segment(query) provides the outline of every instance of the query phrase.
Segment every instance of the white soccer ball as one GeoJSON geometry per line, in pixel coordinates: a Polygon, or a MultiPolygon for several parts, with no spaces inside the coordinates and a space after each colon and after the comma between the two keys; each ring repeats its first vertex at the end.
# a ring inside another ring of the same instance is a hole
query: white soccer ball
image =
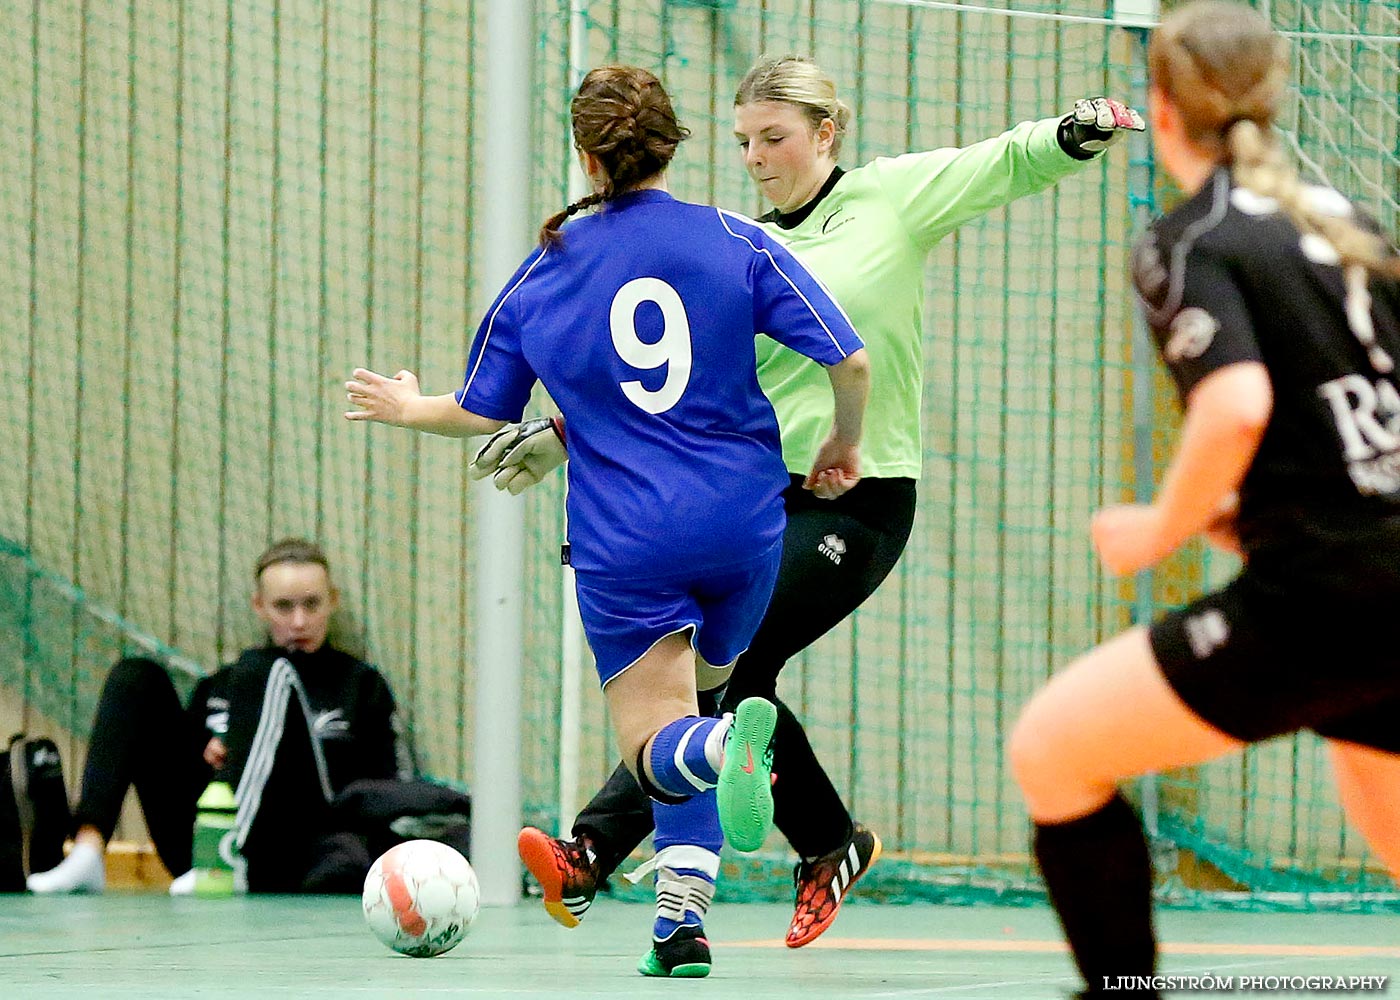
{"type": "Polygon", "coordinates": [[[413,957],[432,957],[448,951],[459,943],[479,911],[480,895],[478,880],[468,861],[456,850],[437,841],[414,840],[392,847],[373,863],[365,882],[362,898],[364,917],[375,936],[394,951],[413,957]]]}

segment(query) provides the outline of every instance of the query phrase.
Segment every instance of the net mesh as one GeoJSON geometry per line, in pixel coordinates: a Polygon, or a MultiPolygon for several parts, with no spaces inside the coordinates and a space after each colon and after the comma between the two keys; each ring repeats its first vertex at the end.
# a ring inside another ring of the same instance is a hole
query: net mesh
{"type": "MultiPolygon", "coordinates": [[[[1113,10],[1083,2],[967,6],[914,0],[537,2],[531,135],[481,135],[484,4],[217,0],[95,4],[61,0],[0,10],[7,75],[0,191],[0,330],[17,378],[0,400],[0,427],[11,444],[0,470],[0,616],[16,640],[0,656],[0,719],[65,731],[79,755],[97,690],[114,656],[138,648],[206,669],[259,638],[247,602],[253,557],[274,537],[303,533],[325,542],[346,600],[336,635],[383,666],[408,714],[419,758],[435,776],[471,779],[473,649],[472,508],[460,443],[345,424],[340,384],[354,365],[418,371],[431,392],[457,380],[479,297],[474,175],[498,141],[531,141],[534,167],[519,196],[541,220],[575,194],[567,101],[582,68],[610,60],[658,70],[692,132],[669,178],[676,195],[756,214],[764,210],[736,159],[729,108],[739,76],[760,52],[809,52],[832,74],[855,115],[842,163],[989,138],[1019,120],[1061,114],[1081,95],[1144,99],[1143,34],[1105,24],[1113,10]]],[[[1169,197],[1141,141],[1038,195],[969,223],[935,249],[927,276],[925,460],[915,532],[897,570],[860,612],[789,664],[781,686],[855,815],[880,832],[887,849],[868,886],[880,898],[1023,901],[1037,896],[1024,815],[1001,749],[1009,723],[1029,695],[1060,664],[1131,622],[1227,578],[1235,567],[1191,547],[1156,573],[1150,594],[1104,580],[1090,554],[1084,525],[1101,503],[1143,494],[1169,454],[1176,427],[1170,388],[1135,342],[1126,253],[1138,226],[1169,197]]],[[[1342,821],[1319,742],[1304,734],[1217,764],[1165,776],[1145,790],[1164,896],[1191,905],[1389,907],[1389,882],[1342,821]]],[[[1281,125],[1305,169],[1354,197],[1394,233],[1400,157],[1400,6],[1393,2],[1272,2],[1270,16],[1294,41],[1294,84],[1281,125]]],[[[560,759],[574,760],[584,796],[612,771],[606,715],[589,669],[561,681],[560,482],[526,494],[526,820],[557,828],[560,759]],[[562,686],[580,695],[581,731],[561,741],[562,686]]],[[[727,897],[788,898],[790,857],[776,836],[758,858],[728,859],[727,897]]]]}

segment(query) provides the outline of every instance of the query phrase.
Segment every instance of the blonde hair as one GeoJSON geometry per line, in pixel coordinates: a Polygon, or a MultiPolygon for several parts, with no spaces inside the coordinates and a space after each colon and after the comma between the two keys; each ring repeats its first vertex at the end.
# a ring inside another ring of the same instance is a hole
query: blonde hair
{"type": "Polygon", "coordinates": [[[837,96],[835,83],[815,62],[804,56],[789,54],[761,57],[746,74],[740,83],[734,98],[734,107],[759,102],[777,102],[791,105],[801,110],[813,131],[828,117],[836,127],[831,152],[833,159],[838,155],[852,116],[850,108],[837,96]]]}
{"type": "MultiPolygon", "coordinates": [[[[1367,285],[1370,273],[1400,278],[1400,263],[1382,237],[1361,227],[1349,217],[1321,204],[1300,181],[1295,167],[1282,150],[1273,127],[1289,74],[1287,45],[1262,14],[1245,5],[1224,0],[1197,0],[1173,11],[1152,34],[1148,55],[1150,78],[1180,114],[1188,140],[1229,165],[1236,184],[1277,202],[1301,233],[1320,236],[1337,251],[1347,286],[1346,310],[1353,330],[1377,361],[1367,285]]],[[[1377,369],[1389,371],[1389,358],[1377,369]]]]}
{"type": "Polygon", "coordinates": [[[560,226],[569,216],[619,195],[664,170],[690,131],[679,124],[670,97],[656,76],[643,68],[616,65],[594,68],[584,78],[571,103],[571,122],[575,148],[598,157],[608,177],[603,191],[586,196],[548,218],[538,234],[541,247],[556,244],[561,240],[560,226]]]}

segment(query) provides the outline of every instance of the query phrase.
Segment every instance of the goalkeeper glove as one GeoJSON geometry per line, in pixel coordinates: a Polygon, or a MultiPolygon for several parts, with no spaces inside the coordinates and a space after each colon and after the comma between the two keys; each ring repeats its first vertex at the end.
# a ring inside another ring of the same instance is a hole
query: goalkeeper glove
{"type": "Polygon", "coordinates": [[[1118,141],[1129,131],[1145,131],[1146,125],[1139,112],[1115,100],[1104,97],[1076,100],[1073,111],[1060,122],[1057,137],[1061,147],[1067,155],[1079,160],[1089,160],[1118,141]]]}
{"type": "Polygon", "coordinates": [[[472,480],[491,475],[496,488],[517,495],[542,481],[545,475],[563,463],[567,457],[564,427],[561,417],[534,419],[504,426],[488,438],[470,463],[468,471],[472,480]]]}

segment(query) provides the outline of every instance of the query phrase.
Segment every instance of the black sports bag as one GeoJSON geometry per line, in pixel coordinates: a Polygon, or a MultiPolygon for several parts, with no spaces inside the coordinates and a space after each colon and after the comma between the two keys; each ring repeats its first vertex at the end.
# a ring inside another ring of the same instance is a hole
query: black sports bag
{"type": "Polygon", "coordinates": [[[24,892],[27,875],[33,872],[49,870],[63,860],[63,844],[69,832],[71,818],[59,751],[53,740],[46,738],[27,738],[22,732],[11,737],[7,750],[0,753],[0,892],[24,892]]]}

